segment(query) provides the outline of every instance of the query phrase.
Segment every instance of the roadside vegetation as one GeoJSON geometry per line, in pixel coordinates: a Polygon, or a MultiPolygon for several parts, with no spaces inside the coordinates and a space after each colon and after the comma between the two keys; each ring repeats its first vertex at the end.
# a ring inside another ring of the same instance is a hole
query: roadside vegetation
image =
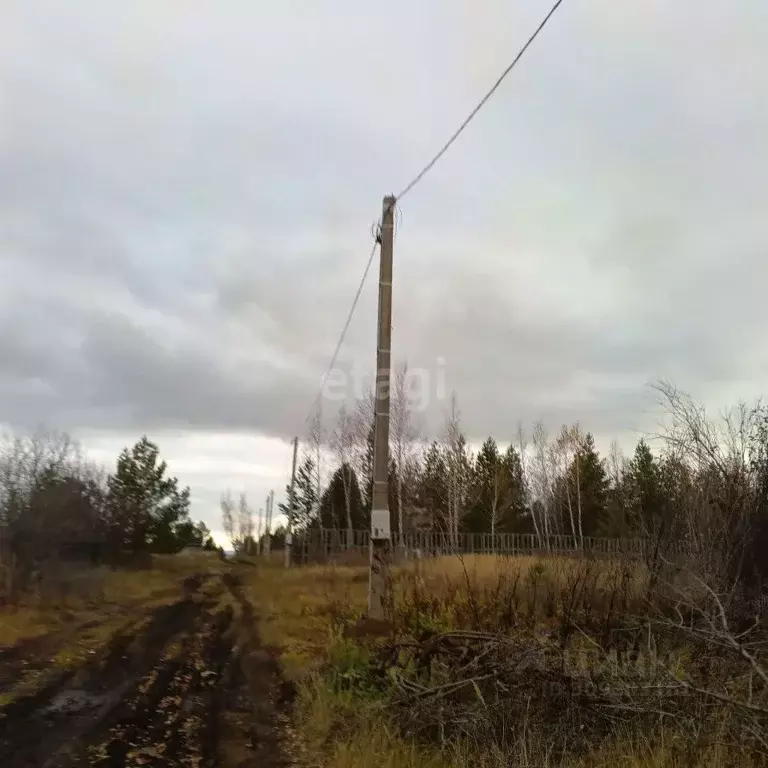
{"type": "MultiPolygon", "coordinates": [[[[533,530],[541,553],[529,557],[458,555],[416,560],[396,568],[390,618],[385,624],[364,619],[367,568],[328,564],[286,570],[264,563],[250,583],[254,602],[264,606],[262,633],[281,650],[286,675],[296,684],[294,722],[305,765],[332,768],[422,766],[489,768],[516,766],[666,768],[768,765],[768,600],[768,412],[763,405],[739,406],[718,419],[668,384],[659,386],[668,419],[654,451],[643,441],[630,461],[614,450],[607,461],[598,457],[593,441],[577,428],[565,428],[553,441],[537,426],[531,445],[500,455],[489,441],[475,457],[460,432],[456,405],[447,419],[444,443],[433,443],[418,461],[392,465],[389,485],[405,496],[391,499],[394,530],[427,527],[450,536],[466,531],[533,530]],[[647,543],[639,557],[596,557],[585,550],[570,558],[546,553],[549,537],[562,534],[577,537],[596,534],[642,536],[647,543]],[[400,486],[398,465],[413,476],[400,486]]],[[[338,466],[320,492],[309,449],[297,498],[298,529],[355,526],[354,515],[366,515],[366,432],[355,432],[343,412],[333,439],[338,466]],[[363,491],[356,491],[355,460],[363,491]]]]}
{"type": "MultiPolygon", "coordinates": [[[[284,569],[278,534],[255,525],[246,500],[223,499],[237,552],[227,563],[210,545],[205,528],[189,521],[189,494],[168,474],[156,446],[145,439],[121,454],[114,475],[101,475],[61,438],[5,441],[0,469],[2,581],[0,627],[0,762],[21,753],[29,765],[71,754],[61,765],[168,765],[171,759],[200,764],[368,768],[499,768],[503,766],[668,768],[768,766],[768,412],[761,406],[738,408],[716,421],[674,388],[664,388],[670,420],[659,452],[642,443],[632,460],[603,461],[578,429],[566,429],[552,442],[537,428],[532,448],[497,463],[491,445],[473,457],[459,429],[455,406],[447,422],[445,444],[429,446],[423,465],[393,447],[394,528],[432,530],[454,540],[477,525],[490,534],[526,527],[539,546],[535,555],[410,555],[395,568],[387,622],[365,618],[368,570],[349,550],[335,562],[284,569]],[[646,541],[634,555],[556,554],[547,546],[554,535],[582,540],[611,519],[646,541]]],[[[354,462],[368,456],[349,442],[354,421],[344,420],[332,442],[340,463],[311,506],[305,493],[321,479],[306,462],[296,501],[297,536],[333,522],[349,532],[367,513],[368,479],[356,495],[354,462]]]]}
{"type": "Polygon", "coordinates": [[[761,620],[731,627],[721,600],[704,585],[675,567],[663,568],[663,584],[653,585],[654,577],[643,564],[557,558],[445,557],[396,570],[393,620],[387,627],[359,620],[365,606],[367,571],[363,568],[317,566],[285,572],[275,565],[262,566],[248,588],[262,609],[261,637],[280,648],[285,675],[296,687],[294,721],[304,763],[309,766],[452,766],[746,766],[767,764],[768,691],[759,657],[768,629],[761,620]]]}

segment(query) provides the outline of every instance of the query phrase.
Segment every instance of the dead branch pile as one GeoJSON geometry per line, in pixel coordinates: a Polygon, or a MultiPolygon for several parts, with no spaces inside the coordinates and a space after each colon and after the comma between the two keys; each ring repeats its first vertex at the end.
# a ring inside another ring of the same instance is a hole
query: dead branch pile
{"type": "Polygon", "coordinates": [[[421,740],[443,743],[470,742],[505,751],[533,728],[547,734],[553,754],[592,752],[608,739],[630,732],[648,734],[672,729],[680,739],[681,754],[691,754],[716,742],[734,745],[735,754],[768,755],[768,689],[751,656],[742,675],[725,659],[715,659],[713,638],[706,637],[707,655],[690,658],[696,644],[688,645],[688,653],[661,654],[651,631],[638,628],[633,652],[607,652],[585,635],[567,649],[547,635],[517,637],[473,631],[444,632],[424,640],[390,643],[379,656],[390,682],[393,713],[403,731],[421,740]],[[642,649],[638,642],[642,631],[649,631],[642,649]]]}

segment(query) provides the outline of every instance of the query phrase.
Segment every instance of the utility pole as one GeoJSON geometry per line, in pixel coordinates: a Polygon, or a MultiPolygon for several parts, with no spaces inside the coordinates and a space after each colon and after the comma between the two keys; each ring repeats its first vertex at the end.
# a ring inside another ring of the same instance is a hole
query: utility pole
{"type": "Polygon", "coordinates": [[[390,395],[392,287],[395,196],[386,196],[383,201],[383,212],[380,236],[380,260],[376,386],[374,440],[374,474],[371,521],[370,566],[368,604],[368,618],[381,620],[385,618],[391,605],[391,582],[390,570],[392,558],[390,514],[388,492],[390,395]]]}
{"type": "Polygon", "coordinates": [[[291,564],[292,530],[294,510],[296,466],[297,462],[298,437],[295,437],[293,443],[293,453],[291,479],[289,493],[289,500],[287,526],[284,551],[285,563],[285,567],[289,568],[291,564]]]}
{"type": "Polygon", "coordinates": [[[271,490],[268,495],[266,501],[265,539],[265,553],[268,558],[271,551],[271,528],[273,511],[274,491],[271,490]]]}

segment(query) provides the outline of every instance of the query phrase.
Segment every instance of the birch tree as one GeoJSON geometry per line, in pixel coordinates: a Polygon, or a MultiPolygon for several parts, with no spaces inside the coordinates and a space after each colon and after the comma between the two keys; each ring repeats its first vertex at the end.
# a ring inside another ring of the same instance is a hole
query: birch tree
{"type": "Polygon", "coordinates": [[[372,504],[374,472],[375,398],[373,391],[369,391],[360,399],[356,400],[351,433],[352,451],[354,455],[353,467],[358,477],[362,496],[364,509],[370,515],[372,504]]]}
{"type": "Polygon", "coordinates": [[[509,493],[509,480],[495,438],[490,437],[483,443],[475,463],[475,488],[474,492],[478,499],[480,510],[488,521],[491,535],[493,542],[498,526],[502,521],[506,510],[509,493]]]}
{"type": "Polygon", "coordinates": [[[580,455],[584,440],[578,423],[572,426],[563,425],[559,434],[553,445],[553,455],[559,480],[558,487],[565,500],[569,519],[571,535],[579,541],[579,546],[583,549],[583,518],[580,455]]]}
{"type": "Polygon", "coordinates": [[[338,414],[336,427],[331,437],[331,447],[335,455],[337,462],[342,469],[341,475],[344,488],[346,521],[347,525],[347,548],[351,547],[353,543],[352,505],[349,469],[352,465],[352,456],[355,440],[355,421],[353,415],[348,412],[346,404],[342,404],[338,414]]]}
{"type": "Polygon", "coordinates": [[[552,453],[548,434],[542,422],[538,421],[534,426],[532,436],[532,452],[530,477],[534,499],[538,503],[541,517],[541,532],[545,547],[549,547],[550,537],[553,532],[553,513],[554,503],[552,453]]]}
{"type": "Polygon", "coordinates": [[[533,503],[532,490],[535,485],[532,471],[531,460],[527,438],[522,424],[518,422],[517,441],[521,467],[522,482],[523,486],[521,490],[523,499],[529,510],[535,535],[540,547],[544,547],[544,541],[542,535],[544,521],[541,514],[541,506],[533,503]]]}
{"type": "Polygon", "coordinates": [[[446,464],[448,475],[448,511],[449,533],[452,546],[457,548],[460,522],[466,512],[471,473],[472,459],[468,450],[466,439],[461,430],[460,414],[457,396],[454,391],[451,400],[451,407],[446,417],[445,430],[445,442],[446,464]]]}
{"type": "Polygon", "coordinates": [[[407,388],[407,380],[408,370],[407,363],[403,363],[396,369],[391,409],[390,432],[391,451],[395,469],[395,498],[398,527],[398,532],[401,537],[404,529],[404,484],[411,461],[413,442],[416,436],[416,431],[412,422],[412,403],[407,388]]]}
{"type": "Polygon", "coordinates": [[[254,548],[254,527],[253,512],[248,503],[247,498],[245,493],[241,493],[239,499],[237,521],[239,538],[244,554],[249,555],[256,554],[252,551],[254,548]]]}
{"type": "Polygon", "coordinates": [[[240,547],[239,532],[235,522],[235,515],[236,507],[230,491],[229,490],[221,496],[220,505],[222,516],[222,525],[225,535],[230,541],[234,551],[238,552],[240,547]]]}

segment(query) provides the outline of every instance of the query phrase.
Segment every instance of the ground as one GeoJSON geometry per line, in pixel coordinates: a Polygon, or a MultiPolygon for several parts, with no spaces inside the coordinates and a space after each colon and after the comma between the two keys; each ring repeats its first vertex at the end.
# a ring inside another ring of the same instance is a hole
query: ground
{"type": "MultiPolygon", "coordinates": [[[[368,569],[362,564],[286,568],[274,561],[157,558],[151,571],[107,573],[99,599],[77,599],[58,606],[27,605],[0,613],[0,765],[15,768],[108,768],[115,766],[252,768],[503,768],[511,764],[528,767],[729,768],[768,765],[768,685],[758,684],[765,671],[755,657],[755,634],[746,654],[740,644],[701,642],[685,627],[676,630],[660,613],[662,601],[649,606],[649,573],[640,563],[582,559],[475,556],[418,561],[395,570],[391,622],[361,622],[366,600],[368,569]]],[[[687,598],[701,600],[696,583],[687,598]]]]}
{"type": "Polygon", "coordinates": [[[28,608],[0,615],[5,641],[0,649],[0,765],[16,768],[75,768],[79,766],[264,766],[274,768],[291,764],[283,747],[286,709],[293,693],[282,681],[275,651],[260,644],[256,614],[245,588],[252,569],[244,565],[216,566],[204,562],[196,566],[189,562],[156,574],[123,574],[124,599],[67,611],[63,617],[28,608]],[[136,580],[145,582],[144,594],[136,599],[127,599],[136,580]]]}

